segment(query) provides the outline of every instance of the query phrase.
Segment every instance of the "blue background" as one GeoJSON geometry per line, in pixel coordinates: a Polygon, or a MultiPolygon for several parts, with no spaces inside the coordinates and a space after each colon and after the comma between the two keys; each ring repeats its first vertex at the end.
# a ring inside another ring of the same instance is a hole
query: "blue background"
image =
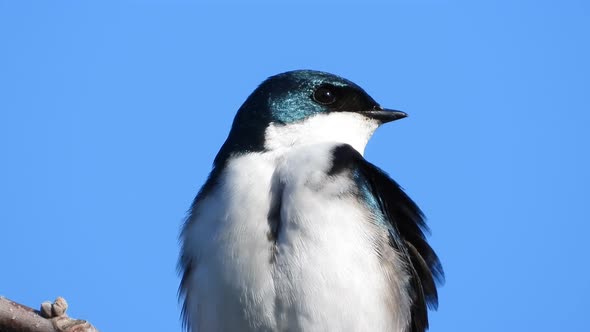
{"type": "Polygon", "coordinates": [[[225,138],[236,110],[259,82],[271,75],[291,69],[309,68],[333,72],[357,82],[384,106],[405,110],[411,117],[380,128],[367,147],[366,157],[396,178],[425,211],[432,229],[431,244],[437,249],[446,270],[447,282],[440,290],[440,310],[431,314],[431,331],[586,331],[590,282],[588,231],[590,85],[590,6],[587,1],[467,1],[315,2],[309,1],[206,4],[186,1],[13,1],[0,1],[0,250],[2,254],[0,294],[31,306],[60,295],[69,300],[71,316],[88,319],[103,331],[180,331],[176,267],[179,229],[190,203],[210,170],[211,161],[225,138]]]}

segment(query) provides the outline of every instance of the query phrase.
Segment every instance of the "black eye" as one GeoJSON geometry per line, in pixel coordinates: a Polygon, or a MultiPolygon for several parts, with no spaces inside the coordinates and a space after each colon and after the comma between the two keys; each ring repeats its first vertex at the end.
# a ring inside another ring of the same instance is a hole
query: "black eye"
{"type": "Polygon", "coordinates": [[[313,94],[313,99],[318,103],[324,105],[328,105],[333,104],[336,100],[336,98],[333,87],[326,85],[322,85],[315,90],[313,94]]]}

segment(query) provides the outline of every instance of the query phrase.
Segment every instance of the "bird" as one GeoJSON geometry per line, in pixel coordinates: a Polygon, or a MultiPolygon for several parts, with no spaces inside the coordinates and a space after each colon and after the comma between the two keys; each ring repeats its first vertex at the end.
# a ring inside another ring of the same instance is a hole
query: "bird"
{"type": "Polygon", "coordinates": [[[269,77],[252,92],[237,112],[227,138],[215,158],[211,172],[192,203],[180,233],[179,299],[182,303],[182,321],[187,331],[373,331],[422,332],[428,330],[428,310],[438,307],[437,288],[445,279],[439,258],[424,236],[429,232],[421,209],[388,174],[363,158],[365,147],[376,129],[383,124],[405,118],[407,113],[384,108],[355,83],[334,74],[312,70],[294,70],[269,77]]]}

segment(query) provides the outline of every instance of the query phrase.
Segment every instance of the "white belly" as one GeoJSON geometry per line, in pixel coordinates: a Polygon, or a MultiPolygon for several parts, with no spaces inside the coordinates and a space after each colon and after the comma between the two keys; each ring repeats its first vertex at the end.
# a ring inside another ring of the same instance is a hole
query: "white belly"
{"type": "Polygon", "coordinates": [[[405,278],[402,274],[394,276],[383,268],[375,249],[376,239],[382,235],[372,222],[368,220],[369,215],[353,196],[344,194],[341,189],[355,184],[346,177],[335,177],[327,182],[326,173],[331,161],[326,158],[328,145],[323,145],[307,151],[301,149],[282,156],[247,155],[231,162],[221,180],[219,189],[203,200],[193,222],[184,231],[185,250],[195,257],[196,267],[187,290],[187,295],[190,299],[189,320],[194,331],[203,331],[402,331],[407,321],[407,307],[399,299],[400,293],[392,294],[392,278],[405,278]],[[278,235],[272,239],[269,218],[272,195],[281,195],[280,222],[278,235]]]}

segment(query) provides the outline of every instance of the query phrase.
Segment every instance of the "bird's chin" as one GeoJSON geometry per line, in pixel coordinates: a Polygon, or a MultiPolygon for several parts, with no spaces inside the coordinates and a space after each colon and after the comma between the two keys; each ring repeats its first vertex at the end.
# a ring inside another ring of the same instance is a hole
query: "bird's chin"
{"type": "Polygon", "coordinates": [[[275,151],[296,146],[330,142],[333,143],[344,143],[353,146],[358,152],[362,154],[367,143],[374,132],[382,122],[382,121],[367,116],[360,112],[334,112],[332,113],[320,114],[311,117],[300,122],[289,124],[277,124],[271,123],[265,131],[265,149],[269,151],[275,151]]]}

